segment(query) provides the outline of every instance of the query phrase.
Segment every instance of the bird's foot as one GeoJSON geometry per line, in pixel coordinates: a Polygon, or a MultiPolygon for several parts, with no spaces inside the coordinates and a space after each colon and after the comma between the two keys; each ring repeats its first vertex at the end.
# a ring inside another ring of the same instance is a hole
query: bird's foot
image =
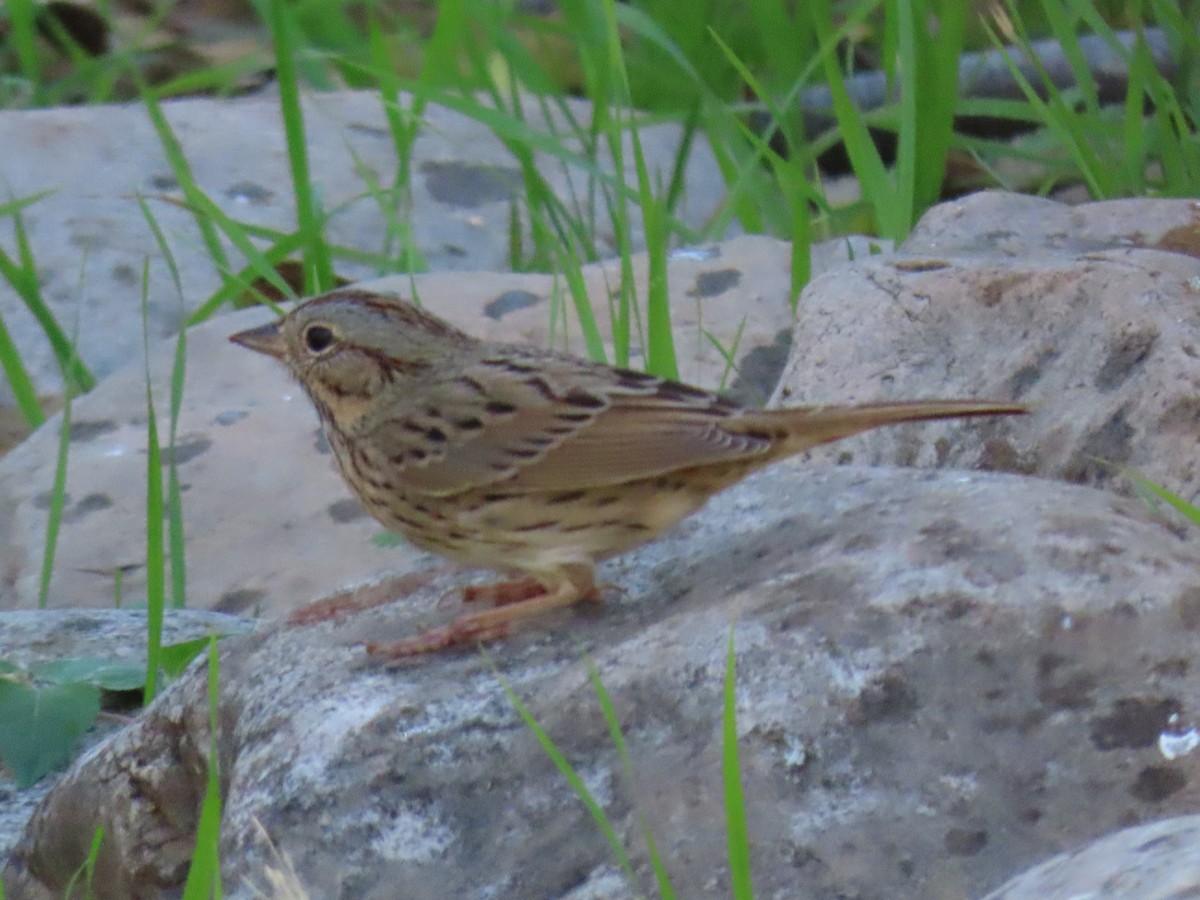
{"type": "Polygon", "coordinates": [[[595,593],[595,587],[582,592],[577,586],[567,582],[551,592],[540,586],[538,594],[522,599],[509,599],[507,595],[495,601],[500,604],[492,608],[464,614],[445,626],[430,629],[414,637],[394,642],[371,642],[366,645],[367,654],[374,661],[398,660],[406,657],[440,650],[451,646],[490,640],[508,635],[514,622],[570,605],[595,593]]]}

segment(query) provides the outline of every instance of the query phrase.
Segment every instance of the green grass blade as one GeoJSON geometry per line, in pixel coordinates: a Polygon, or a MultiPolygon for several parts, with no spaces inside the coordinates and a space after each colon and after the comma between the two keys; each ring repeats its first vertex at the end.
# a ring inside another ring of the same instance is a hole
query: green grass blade
{"type": "Polygon", "coordinates": [[[276,74],[298,221],[298,229],[306,238],[304,250],[305,294],[319,293],[334,287],[333,268],[323,234],[322,218],[319,214],[308,164],[307,148],[296,67],[296,45],[291,14],[285,0],[269,0],[270,25],[275,48],[276,74]]]}
{"type": "Polygon", "coordinates": [[[726,187],[726,196],[723,202],[723,211],[717,214],[706,233],[712,236],[720,235],[724,233],[731,219],[736,218],[746,232],[759,234],[768,232],[761,209],[765,203],[756,202],[757,198],[751,195],[752,191],[762,186],[763,179],[756,164],[749,162],[743,164],[735,154],[741,123],[731,120],[727,116],[706,114],[705,133],[726,187]]]}
{"type": "MultiPolygon", "coordinates": [[[[684,194],[687,175],[687,169],[695,144],[695,138],[700,126],[702,106],[698,101],[684,120],[682,137],[676,149],[674,160],[665,198],[665,208],[669,211],[675,211],[684,194]]],[[[690,233],[683,238],[690,243],[696,241],[696,235],[690,233]]]]}
{"type": "MultiPolygon", "coordinates": [[[[176,180],[184,196],[184,205],[191,212],[213,266],[226,280],[221,290],[188,318],[187,325],[206,320],[221,304],[245,289],[245,283],[229,284],[230,274],[234,271],[217,229],[218,225],[249,263],[248,269],[266,280],[285,296],[292,296],[292,290],[274,269],[270,251],[265,253],[258,250],[248,236],[252,229],[242,226],[227,215],[198,187],[179,143],[154,94],[143,88],[142,98],[176,180]]],[[[303,246],[303,236],[295,235],[288,252],[293,252],[303,246]]],[[[286,257],[286,253],[275,253],[274,263],[286,257]]]]}
{"type": "Polygon", "coordinates": [[[163,260],[167,266],[178,296],[183,297],[182,281],[176,260],[168,242],[156,218],[150,209],[143,195],[139,191],[135,196],[143,217],[150,228],[163,260]]]}
{"type": "MultiPolygon", "coordinates": [[[[632,113],[627,113],[628,125],[623,129],[619,116],[613,116],[605,104],[603,126],[617,180],[624,179],[624,131],[628,130],[637,179],[636,196],[642,215],[649,272],[646,303],[646,369],[653,374],[672,379],[679,378],[670,313],[667,259],[669,229],[666,200],[656,194],[650,178],[636,119],[632,113]]],[[[627,110],[632,107],[632,99],[615,2],[603,0],[599,3],[594,26],[604,52],[596,54],[597,77],[611,88],[606,96],[627,110]]],[[[625,191],[620,191],[610,202],[622,265],[622,287],[613,319],[614,343],[620,360],[622,354],[628,361],[633,301],[632,249],[625,191]]]]}
{"type": "MultiPolygon", "coordinates": [[[[63,409],[60,424],[59,442],[56,457],[55,474],[51,490],[43,552],[42,568],[40,574],[38,607],[44,609],[47,605],[64,505],[66,498],[66,486],[74,393],[73,387],[69,383],[65,388],[63,409]]],[[[71,342],[72,347],[77,346],[80,319],[79,310],[77,309],[71,342]]],[[[81,283],[83,279],[84,262],[81,266],[81,283]]]]}
{"type": "Polygon", "coordinates": [[[667,241],[664,202],[652,194],[640,141],[635,130],[632,134],[635,159],[642,196],[642,213],[646,236],[649,273],[647,295],[647,371],[660,377],[678,380],[679,375],[671,321],[667,258],[667,241]]]}
{"type": "Polygon", "coordinates": [[[214,634],[208,644],[208,688],[210,737],[207,772],[206,789],[202,800],[194,850],[183,892],[183,900],[218,900],[224,895],[221,880],[219,846],[222,809],[219,749],[220,722],[219,708],[219,656],[216,636],[214,634]]]}
{"type": "Polygon", "coordinates": [[[276,238],[277,245],[266,251],[259,251],[250,237],[278,235],[274,230],[241,224],[230,217],[197,186],[181,148],[154,95],[144,89],[143,99],[177,181],[184,195],[183,205],[190,210],[214,267],[222,276],[225,282],[220,290],[188,318],[189,325],[203,321],[225,302],[246,290],[248,282],[244,276],[237,280],[227,254],[217,227],[249,263],[246,270],[265,280],[284,296],[293,296],[294,292],[276,271],[274,265],[292,253],[303,249],[311,239],[308,233],[303,232],[276,238]]]}
{"type": "Polygon", "coordinates": [[[723,741],[723,773],[729,861],[733,897],[737,900],[753,900],[750,864],[750,845],[739,761],[736,716],[736,688],[734,630],[731,626],[726,659],[726,673],[724,693],[724,710],[722,727],[723,741]]]}
{"type": "Polygon", "coordinates": [[[42,295],[40,278],[24,224],[22,212],[18,209],[13,215],[14,232],[17,242],[18,261],[14,261],[0,250],[0,272],[12,285],[29,311],[34,316],[51,346],[65,383],[78,393],[85,393],[95,386],[95,378],[81,360],[72,341],[68,339],[58,324],[42,295]]]}
{"type": "MultiPolygon", "coordinates": [[[[714,347],[724,360],[725,364],[717,391],[725,392],[730,374],[737,374],[736,355],[741,342],[748,317],[742,316],[730,346],[726,347],[714,334],[706,329],[702,329],[702,334],[714,347]]],[[[767,397],[762,397],[759,402],[764,404],[767,397]]]]}
{"type": "Polygon", "coordinates": [[[37,49],[37,5],[31,0],[8,0],[9,37],[16,52],[21,77],[31,86],[36,101],[42,86],[42,76],[39,55],[37,49]]]}
{"type": "Polygon", "coordinates": [[[424,48],[424,60],[420,76],[423,85],[434,88],[457,85],[462,43],[471,26],[467,14],[468,6],[465,0],[440,0],[437,5],[438,15],[433,32],[424,48]]]}
{"type": "MultiPolygon", "coordinates": [[[[690,57],[660,23],[643,9],[631,4],[618,3],[605,13],[611,12],[622,32],[634,35],[640,40],[648,42],[661,51],[680,69],[681,73],[698,86],[703,86],[704,82],[703,78],[690,57]]],[[[704,38],[711,29],[703,16],[698,16],[693,26],[696,38],[704,38]]]]}
{"type": "Polygon", "coordinates": [[[0,318],[0,365],[7,378],[18,408],[29,426],[34,429],[45,421],[45,415],[37,395],[36,390],[9,331],[2,318],[0,318]]]}
{"type": "MultiPolygon", "coordinates": [[[[810,201],[820,207],[822,200],[805,174],[805,170],[812,162],[810,149],[795,146],[795,142],[788,138],[789,150],[786,158],[772,148],[766,136],[756,133],[742,125],[747,143],[754,147],[753,164],[756,170],[764,157],[769,162],[779,192],[789,212],[789,233],[791,237],[791,277],[789,301],[794,313],[801,291],[811,278],[811,253],[812,233],[810,201]]],[[[775,122],[786,122],[787,116],[783,109],[773,103],[766,88],[718,34],[714,33],[712,37],[731,64],[751,89],[758,95],[763,97],[775,122]]]]}
{"type": "MultiPolygon", "coordinates": [[[[1151,93],[1150,80],[1154,75],[1153,60],[1143,38],[1139,36],[1132,58],[1128,62],[1129,77],[1124,108],[1124,124],[1121,143],[1125,151],[1118,163],[1124,171],[1124,183],[1139,195],[1145,193],[1145,175],[1147,164],[1147,125],[1143,106],[1147,95],[1151,93]]],[[[1170,179],[1169,165],[1164,159],[1164,170],[1168,170],[1168,179],[1170,179]]]]}
{"type": "MultiPolygon", "coordinates": [[[[1083,111],[1090,116],[1095,115],[1100,109],[1098,86],[1078,39],[1078,4],[1072,0],[1042,0],[1041,7],[1051,30],[1072,72],[1074,87],[1082,99],[1083,111]]],[[[1088,5],[1095,5],[1089,0],[1088,5]]]]}
{"type": "MultiPolygon", "coordinates": [[[[1174,83],[1158,72],[1142,23],[1143,3],[1137,3],[1130,14],[1138,24],[1132,48],[1126,47],[1108,23],[1086,4],[1075,3],[1074,10],[1128,66],[1129,78],[1126,94],[1124,126],[1121,130],[1122,157],[1119,168],[1124,175],[1122,189],[1135,195],[1151,192],[1168,196],[1193,197],[1200,191],[1200,145],[1192,125],[1194,114],[1187,111],[1189,104],[1180,100],[1194,93],[1189,86],[1194,83],[1188,73],[1200,53],[1200,38],[1195,27],[1190,27],[1177,6],[1152,1],[1155,17],[1164,29],[1172,46],[1177,72],[1174,83]],[[1156,162],[1162,176],[1146,175],[1154,170],[1156,162]],[[1152,104],[1149,112],[1144,108],[1147,100],[1152,104]]],[[[1192,17],[1200,20],[1200,6],[1193,5],[1192,17]]]]}
{"type": "Polygon", "coordinates": [[[854,172],[862,187],[863,194],[875,212],[880,235],[900,241],[906,234],[907,215],[893,200],[895,191],[883,162],[872,140],[863,117],[852,101],[836,57],[838,37],[833,28],[831,0],[813,0],[808,5],[820,46],[820,55],[840,133],[854,172]]]}
{"type": "Polygon", "coordinates": [[[915,104],[915,166],[912,189],[915,207],[911,224],[940,199],[949,151],[953,140],[954,120],[958,97],[958,62],[964,49],[965,18],[968,7],[959,0],[927,0],[927,4],[918,9],[918,17],[914,20],[916,55],[911,61],[918,98],[915,104]],[[935,19],[937,24],[934,32],[929,23],[935,19]]]}
{"type": "Polygon", "coordinates": [[[144,87],[141,93],[142,100],[176,181],[192,214],[207,253],[218,271],[231,271],[231,265],[217,231],[210,218],[200,214],[204,207],[202,201],[207,199],[196,183],[195,179],[180,143],[161,108],[156,95],[144,87]]]}
{"type": "Polygon", "coordinates": [[[412,162],[414,144],[420,129],[423,104],[414,101],[411,109],[402,111],[400,97],[400,81],[393,68],[382,28],[379,23],[376,11],[372,10],[368,19],[368,41],[372,62],[372,73],[377,80],[384,112],[388,124],[397,161],[387,219],[389,226],[388,238],[396,241],[400,248],[399,270],[406,272],[422,271],[427,268],[427,263],[419,250],[413,229],[412,162]]]}
{"type": "MultiPolygon", "coordinates": [[[[914,221],[915,200],[914,195],[917,168],[918,106],[919,92],[917,82],[919,76],[917,50],[916,24],[914,19],[921,15],[924,4],[918,0],[890,0],[887,6],[890,29],[894,35],[896,60],[899,71],[900,95],[894,194],[895,214],[898,220],[903,220],[906,233],[914,221]]],[[[890,62],[894,57],[885,50],[885,58],[890,62]]]]}
{"type": "Polygon", "coordinates": [[[1125,474],[1133,481],[1135,487],[1149,503],[1152,500],[1165,502],[1194,525],[1200,526],[1200,509],[1141,474],[1131,470],[1125,470],[1125,474]]]}
{"type": "MultiPolygon", "coordinates": [[[[168,454],[168,486],[167,509],[172,581],[172,605],[176,608],[186,607],[186,556],[183,530],[182,501],[175,450],[177,440],[178,420],[182,402],[183,385],[186,368],[186,324],[181,326],[177,339],[172,373],[168,454]]],[[[152,231],[161,254],[169,269],[181,303],[183,299],[182,283],[177,263],[163,232],[142,196],[138,193],[137,200],[141,211],[152,231]]]]}
{"type": "Polygon", "coordinates": [[[631,863],[613,827],[604,811],[581,777],[547,733],[497,670],[496,675],[506,696],[544,751],[567,781],[572,790],[587,809],[605,837],[630,885],[636,884],[636,877],[631,863]]]}
{"type": "Polygon", "coordinates": [[[147,673],[143,702],[147,706],[156,695],[165,601],[165,560],[163,534],[164,515],[161,454],[151,379],[148,310],[149,259],[143,265],[142,282],[142,307],[147,413],[146,576],[147,638],[147,673]]]}
{"type": "Polygon", "coordinates": [[[406,83],[405,88],[423,102],[441,105],[471,118],[487,128],[512,151],[516,148],[530,154],[542,153],[552,161],[565,164],[596,180],[615,191],[623,191],[628,198],[636,200],[636,190],[631,186],[622,185],[616,176],[602,169],[597,161],[573,150],[562,141],[561,137],[537,128],[506,110],[487,106],[473,96],[464,96],[444,89],[428,87],[419,83],[406,83]]]}
{"type": "Polygon", "coordinates": [[[9,217],[51,195],[56,193],[56,189],[46,189],[35,193],[18,198],[14,198],[0,204],[0,217],[9,217]]]}
{"type": "Polygon", "coordinates": [[[61,420],[54,479],[51,490],[43,550],[43,557],[39,583],[38,608],[43,609],[47,607],[61,521],[65,502],[73,393],[68,389],[65,394],[61,420]]]}
{"type": "MultiPolygon", "coordinates": [[[[992,28],[984,25],[994,44],[1001,54],[1014,79],[1041,120],[1054,134],[1073,160],[1092,197],[1096,199],[1113,195],[1113,180],[1109,173],[1110,168],[1103,160],[1095,146],[1102,137],[1095,118],[1086,111],[1077,113],[1063,93],[1054,88],[1049,77],[1032,47],[1019,12],[1014,0],[1009,0],[1006,6],[1009,18],[1016,31],[1019,47],[1031,62],[1047,93],[1047,99],[1043,100],[1013,59],[1011,52],[992,28]]],[[[1065,29],[1064,33],[1055,33],[1061,41],[1078,44],[1073,30],[1065,29]]]]}
{"type": "Polygon", "coordinates": [[[765,65],[763,69],[772,75],[776,84],[794,77],[796,68],[816,56],[816,37],[812,29],[806,26],[805,18],[796,5],[785,4],[774,0],[750,0],[749,4],[755,26],[755,37],[760,41],[765,52],[765,65]]]}
{"type": "MultiPolygon", "coordinates": [[[[265,270],[270,272],[272,277],[269,282],[281,290],[284,296],[291,296],[295,293],[278,274],[274,267],[298,251],[304,240],[297,232],[279,239],[273,246],[260,253],[256,249],[254,259],[244,268],[237,272],[227,273],[222,286],[188,317],[186,325],[190,327],[205,321],[233,299],[249,292],[251,284],[256,277],[265,270]]],[[[260,295],[259,299],[278,313],[283,314],[278,306],[260,295]]],[[[246,228],[249,234],[254,234],[255,229],[246,228]]]]}
{"type": "MultiPolygon", "coordinates": [[[[232,219],[214,202],[204,193],[197,190],[189,202],[194,202],[194,211],[206,221],[220,226],[222,232],[247,260],[250,268],[257,277],[262,277],[285,296],[293,296],[294,292],[290,286],[267,260],[267,254],[257,248],[251,239],[256,231],[232,219]]],[[[295,236],[295,246],[302,249],[305,236],[298,232],[295,236]]],[[[220,263],[215,263],[223,274],[233,271],[220,263]]],[[[193,314],[193,320],[197,314],[193,314]]]]}
{"type": "Polygon", "coordinates": [[[812,278],[812,217],[807,199],[811,186],[800,166],[800,160],[788,160],[777,170],[776,177],[788,202],[790,214],[790,261],[789,305],[793,314],[797,313],[800,294],[812,278]]]}
{"type": "Polygon", "coordinates": [[[168,475],[167,517],[172,581],[172,605],[176,608],[186,607],[186,553],[183,522],[182,495],[176,453],[178,421],[181,408],[186,367],[186,327],[181,327],[177,336],[172,371],[170,405],[168,475]]]}
{"type": "MultiPolygon", "coordinates": [[[[95,868],[101,846],[103,842],[104,830],[103,826],[97,826],[92,838],[88,853],[84,861],[77,870],[73,873],[62,891],[61,896],[67,900],[74,900],[76,886],[81,880],[85,889],[84,896],[90,900],[93,896],[93,885],[95,868]]],[[[3,900],[3,887],[0,883],[0,900],[3,900]]]]}
{"type": "MultiPolygon", "coordinates": [[[[621,120],[624,107],[637,168],[637,202],[641,207],[650,263],[652,290],[657,266],[654,257],[665,243],[660,217],[645,205],[650,191],[630,95],[628,76],[624,63],[623,48],[613,0],[601,0],[587,6],[583,19],[588,21],[595,48],[591,69],[590,94],[598,114],[593,117],[594,133],[603,135],[611,157],[614,177],[621,190],[611,192],[600,186],[605,193],[621,268],[621,279],[615,305],[610,310],[616,365],[629,365],[633,320],[640,319],[632,260],[633,252],[629,205],[632,200],[626,190],[624,136],[621,120]]],[[[655,340],[652,329],[647,335],[646,366],[649,371],[666,361],[651,357],[663,355],[654,349],[655,340]]],[[[669,350],[673,351],[668,312],[667,342],[669,350]]],[[[648,291],[647,312],[653,302],[661,302],[661,297],[651,300],[648,291]]]]}
{"type": "Polygon", "coordinates": [[[560,262],[561,270],[574,304],[589,359],[599,362],[606,362],[606,356],[604,346],[595,317],[590,298],[588,294],[574,237],[570,236],[566,244],[561,248],[560,262]]]}
{"type": "MultiPolygon", "coordinates": [[[[630,785],[636,784],[633,766],[614,705],[593,664],[589,663],[588,673],[610,732],[610,737],[618,753],[624,774],[630,785]]],[[[660,897],[664,900],[672,900],[676,896],[671,882],[651,831],[640,808],[636,811],[655,875],[660,897]]]]}
{"type": "MultiPolygon", "coordinates": [[[[4,321],[0,317],[0,366],[6,375],[18,409],[28,425],[34,429],[45,421],[45,416],[32,379],[4,321]]],[[[0,249],[0,277],[4,278],[32,311],[49,314],[41,300],[38,276],[29,251],[27,241],[19,238],[19,243],[25,248],[19,251],[23,261],[19,262],[0,249]]],[[[23,209],[48,195],[50,190],[25,197],[11,199],[0,206],[0,215],[13,217],[15,222],[23,209]]],[[[53,324],[53,317],[49,315],[49,321],[53,324]]],[[[57,331],[57,323],[52,326],[57,331]]]]}

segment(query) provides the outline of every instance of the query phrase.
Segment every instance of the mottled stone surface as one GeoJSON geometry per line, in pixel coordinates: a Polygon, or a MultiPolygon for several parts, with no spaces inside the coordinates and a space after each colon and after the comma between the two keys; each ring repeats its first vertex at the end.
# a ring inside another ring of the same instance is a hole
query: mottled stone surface
{"type": "Polygon", "coordinates": [[[1126,469],[1138,471],[1190,500],[1200,496],[1196,441],[1200,420],[1200,262],[1185,235],[1200,231],[1200,206],[1190,201],[1125,201],[1072,208],[1016,195],[982,194],[934,209],[896,256],[866,261],[816,279],[801,297],[791,357],[775,402],[819,402],[839,392],[853,399],[954,395],[1020,400],[1033,406],[1033,414],[1003,436],[983,430],[981,443],[943,441],[953,425],[883,430],[813,452],[819,461],[974,467],[1028,473],[1128,492],[1126,469]],[[980,232],[986,221],[996,234],[980,232]]]}
{"type": "Polygon", "coordinates": [[[1139,900],[1179,900],[1200,895],[1200,816],[1192,815],[1152,822],[1120,831],[1073,851],[1059,855],[1015,878],[988,896],[986,900],[1065,900],[1069,898],[1135,898],[1139,900]]]}
{"type": "MultiPolygon", "coordinates": [[[[1200,591],[1200,549],[1189,535],[1146,517],[1140,503],[1093,489],[1007,475],[783,466],[729,491],[664,539],[603,567],[610,588],[604,607],[564,611],[490,646],[486,658],[470,650],[416,660],[391,670],[368,663],[357,641],[398,637],[454,614],[450,593],[465,577],[445,570],[406,580],[406,600],[334,623],[227,640],[222,655],[222,775],[227,788],[222,848],[228,897],[246,897],[276,860],[255,823],[290,860],[312,897],[624,897],[630,894],[597,827],[506,699],[500,677],[524,700],[606,810],[636,866],[638,891],[653,890],[640,823],[649,825],[680,897],[729,894],[721,771],[721,697],[730,627],[736,640],[738,733],[756,897],[956,898],[981,896],[1033,864],[1135,822],[1193,812],[1199,761],[1194,754],[1168,760],[1157,747],[1174,714],[1188,722],[1200,685],[1193,663],[1200,591]],[[605,683],[628,743],[633,776],[624,774],[587,674],[591,664],[605,683]]],[[[196,671],[65,777],[33,820],[8,878],[30,898],[49,897],[76,864],[68,849],[103,820],[115,838],[104,870],[122,889],[151,895],[180,879],[208,744],[205,675],[196,671]]]]}

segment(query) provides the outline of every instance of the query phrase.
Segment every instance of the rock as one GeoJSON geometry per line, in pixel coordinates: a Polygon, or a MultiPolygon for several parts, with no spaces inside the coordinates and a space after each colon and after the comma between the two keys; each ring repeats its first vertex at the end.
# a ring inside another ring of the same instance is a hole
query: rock
{"type": "MultiPolygon", "coordinates": [[[[0,659],[25,668],[52,661],[87,658],[101,658],[145,665],[146,621],[145,611],[105,609],[101,610],[34,610],[6,611],[0,614],[0,659]]],[[[6,858],[37,805],[56,781],[53,775],[30,787],[19,791],[7,777],[0,777],[0,858],[6,858]]],[[[178,643],[211,634],[237,634],[248,630],[248,622],[230,616],[195,610],[168,610],[164,616],[163,644],[178,643]]],[[[115,717],[102,717],[85,737],[79,749],[79,755],[118,729],[119,723],[115,717]]]]}
{"type": "MultiPolygon", "coordinates": [[[[108,609],[95,610],[51,609],[6,611],[3,615],[3,628],[0,632],[0,658],[24,667],[55,659],[101,657],[122,661],[145,662],[146,614],[144,609],[108,609]]],[[[223,635],[242,633],[253,624],[239,617],[193,609],[169,609],[164,612],[163,644],[178,643],[215,633],[223,635]]]]}
{"type": "MultiPolygon", "coordinates": [[[[188,331],[187,368],[176,457],[182,482],[190,605],[236,614],[277,616],[359,581],[429,566],[434,560],[409,548],[372,544],[382,529],[364,513],[332,465],[314,413],[300,389],[277,363],[230,344],[227,335],[271,316],[265,309],[222,316],[188,331]]],[[[68,494],[50,600],[53,606],[106,606],[112,603],[114,570],[123,571],[123,591],[135,601],[144,595],[146,413],[144,367],[135,360],[74,403],[67,480],[68,494]]],[[[752,237],[676,254],[669,267],[677,351],[684,378],[713,388],[727,382],[746,400],[760,401],[769,395],[787,356],[793,318],[789,302],[789,249],[779,241],[752,237]],[[737,362],[735,373],[702,329],[723,344],[737,362]]],[[[446,274],[377,280],[366,285],[411,296],[414,287],[426,306],[483,338],[558,345],[583,354],[574,312],[562,313],[561,288],[550,275],[446,274]]],[[[0,610],[36,604],[49,500],[58,452],[59,421],[56,417],[0,462],[0,610]]],[[[156,343],[151,360],[161,439],[165,444],[173,339],[156,343]]],[[[616,262],[587,266],[585,276],[600,327],[608,340],[607,296],[620,277],[616,262]]],[[[814,255],[820,268],[835,266],[855,245],[841,241],[818,247],[814,255]]],[[[645,256],[634,260],[635,276],[645,285],[645,256]]]]}
{"type": "Polygon", "coordinates": [[[946,423],[884,430],[814,451],[812,459],[869,464],[944,464],[1029,473],[1085,484],[1129,490],[1123,469],[1133,469],[1191,500],[1200,495],[1200,473],[1195,450],[1200,414],[1200,260],[1193,255],[1180,216],[1200,217],[1192,201],[1125,201],[1071,209],[1032,198],[987,194],[935,209],[897,256],[868,260],[816,279],[802,295],[792,351],[775,403],[822,402],[833,395],[852,400],[954,395],[1027,401],[1035,412],[1021,423],[946,423]],[[983,221],[1001,230],[980,235],[983,221]]]}
{"type": "MultiPolygon", "coordinates": [[[[447,595],[465,579],[444,569],[408,578],[404,602],[313,627],[270,630],[223,642],[220,772],[226,788],[221,851],[227,897],[248,898],[281,853],[313,897],[620,897],[653,889],[640,823],[649,825],[679,897],[722,895],[729,891],[721,766],[722,695],[730,628],[736,641],[738,738],[756,896],[892,898],[978,897],[1038,860],[1136,822],[1193,812],[1198,756],[1164,759],[1156,743],[1200,691],[1200,672],[1192,663],[1200,610],[1200,548],[1190,536],[1145,516],[1141,503],[1101,491],[1010,475],[827,468],[782,464],[715,498],[706,509],[655,543],[605,565],[606,604],[545,617],[486,650],[431,655],[391,669],[367,662],[357,641],[401,637],[455,614],[447,595]],[[625,884],[600,831],[506,698],[501,679],[526,703],[606,811],[637,870],[637,885],[625,884]],[[604,681],[626,738],[633,773],[624,773],[588,676],[590,664],[604,681]]],[[[182,879],[209,747],[206,673],[196,669],[161,697],[139,720],[71,769],[37,812],[4,877],[20,898],[57,897],[96,823],[112,837],[101,865],[115,896],[163,897],[182,879]]]]}
{"type": "Polygon", "coordinates": [[[1108,835],[1078,850],[1061,854],[1016,877],[984,900],[1065,900],[1089,897],[1126,897],[1141,900],[1171,900],[1200,894],[1200,816],[1192,815],[1148,823],[1108,835]]]}
{"type": "MultiPolygon", "coordinates": [[[[67,335],[78,317],[79,350],[84,361],[101,378],[141,352],[143,330],[140,304],[143,261],[149,259],[149,327],[152,340],[175,334],[184,319],[221,286],[223,274],[208,252],[142,103],[0,112],[0,152],[9,196],[21,198],[49,192],[21,211],[44,297],[67,335]],[[183,301],[136,199],[143,195],[174,253],[182,284],[183,301]]],[[[430,103],[423,111],[424,124],[413,148],[411,222],[415,246],[431,271],[490,271],[510,268],[510,215],[523,189],[519,164],[489,128],[457,112],[430,103]]],[[[394,197],[379,192],[391,186],[398,156],[378,92],[341,91],[309,96],[303,102],[310,171],[325,210],[332,212],[326,233],[329,243],[380,256],[386,262],[335,260],[339,274],[355,280],[376,276],[387,263],[389,221],[394,197]]],[[[275,97],[177,100],[161,106],[199,186],[225,214],[250,226],[293,232],[296,219],[281,114],[275,97]]],[[[0,312],[41,394],[59,391],[59,369],[41,330],[8,283],[0,280],[0,312]]],[[[701,230],[724,200],[724,182],[702,135],[695,137],[685,174],[686,188],[674,216],[701,230]]],[[[666,122],[638,129],[651,178],[670,179],[683,129],[666,122]]],[[[578,198],[600,195],[589,189],[587,172],[555,160],[539,172],[568,209],[576,210],[578,198]]],[[[580,219],[596,222],[598,254],[612,254],[612,231],[601,202],[594,214],[578,209],[580,219]]],[[[526,105],[527,127],[547,133],[552,129],[533,103],[526,105]]],[[[14,247],[13,219],[0,219],[0,244],[14,247]]],[[[591,118],[590,104],[569,100],[570,113],[583,122],[591,118]]],[[[630,217],[634,249],[642,247],[641,218],[630,217]]],[[[553,125],[568,149],[576,145],[565,122],[553,125]]],[[[632,152],[626,152],[627,182],[636,184],[632,152]]],[[[246,264],[239,255],[227,249],[235,272],[246,264]]],[[[7,382],[0,385],[0,400],[12,404],[7,382]]],[[[595,163],[603,173],[614,169],[604,156],[595,163]]]]}
{"type": "Polygon", "coordinates": [[[998,191],[984,191],[934,206],[925,214],[903,244],[903,253],[931,256],[1023,257],[1031,254],[1075,257],[1090,252],[1126,248],[1147,248],[1200,256],[1200,202],[1189,199],[1129,198],[1072,205],[1021,194],[998,191]]]}

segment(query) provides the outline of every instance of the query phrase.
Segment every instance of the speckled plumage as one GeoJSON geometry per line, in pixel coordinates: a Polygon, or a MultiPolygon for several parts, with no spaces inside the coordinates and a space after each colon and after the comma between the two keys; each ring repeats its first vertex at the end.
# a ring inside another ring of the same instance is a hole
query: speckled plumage
{"type": "Polygon", "coordinates": [[[955,400],[755,411],[701,389],[536,348],[479,341],[403,300],[353,289],[342,289],[302,304],[278,322],[232,336],[233,341],[282,360],[297,377],[317,409],[344,477],[376,519],[420,547],[465,563],[523,573],[536,581],[535,589],[496,595],[499,606],[473,613],[394,648],[397,654],[429,650],[457,641],[501,634],[512,620],[595,596],[594,563],[643,543],[702,506],[709,497],[763,466],[817,445],[883,425],[914,420],[1024,412],[1021,405],[955,400]]]}

